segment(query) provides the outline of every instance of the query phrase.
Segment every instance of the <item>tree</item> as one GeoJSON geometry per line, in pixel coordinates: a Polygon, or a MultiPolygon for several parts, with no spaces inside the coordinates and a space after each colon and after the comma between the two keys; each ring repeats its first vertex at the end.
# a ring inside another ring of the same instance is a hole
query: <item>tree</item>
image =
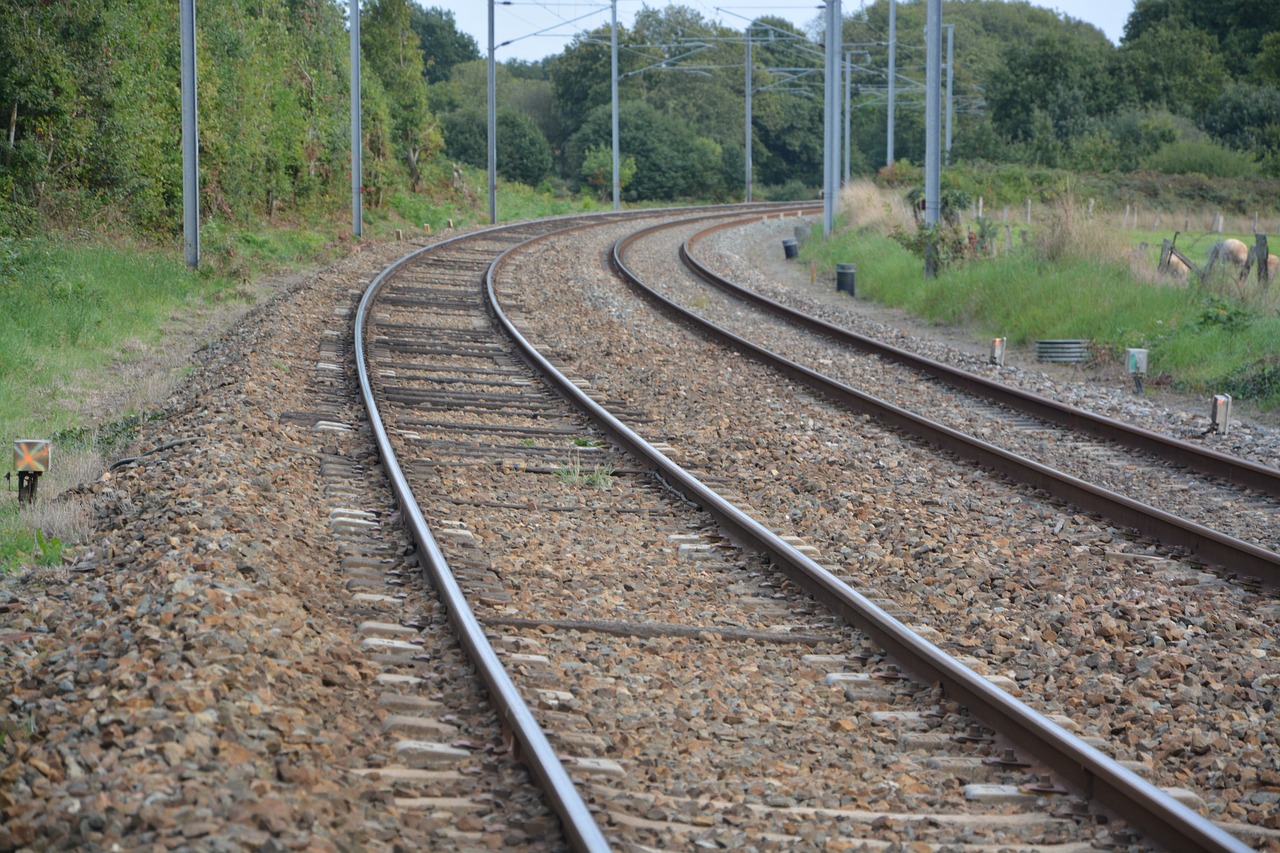
{"type": "Polygon", "coordinates": [[[1137,0],[1126,24],[1123,42],[1127,44],[1138,39],[1150,30],[1172,23],[1191,27],[1207,33],[1217,43],[1217,49],[1227,70],[1234,79],[1242,79],[1250,72],[1265,36],[1277,30],[1274,5],[1266,0],[1137,0]]]}
{"type": "MultiPolygon", "coordinates": [[[[714,141],[699,137],[678,118],[664,115],[645,103],[625,100],[619,107],[619,126],[622,156],[635,158],[636,175],[622,195],[627,201],[650,200],[671,201],[684,198],[713,196],[722,190],[723,173],[719,149],[714,141]]],[[[583,126],[568,142],[569,155],[580,173],[588,151],[595,147],[611,148],[610,136],[611,110],[610,105],[602,105],[591,112],[583,126]]]]}
{"type": "Polygon", "coordinates": [[[1036,146],[1048,151],[1047,133],[1062,144],[1082,135],[1093,126],[1093,120],[1113,113],[1118,101],[1110,76],[1111,46],[1104,40],[1045,36],[1037,39],[1031,45],[1010,47],[1004,54],[1005,67],[988,83],[987,100],[993,126],[1008,140],[1016,142],[1036,142],[1036,146]]]}
{"type": "Polygon", "coordinates": [[[1280,156],[1280,88],[1245,83],[1237,83],[1224,89],[1205,109],[1199,117],[1200,124],[1215,140],[1237,150],[1255,152],[1262,157],[1280,156]]]}
{"type": "Polygon", "coordinates": [[[753,102],[753,132],[764,150],[753,150],[753,171],[757,179],[764,184],[783,184],[793,179],[810,186],[822,184],[823,162],[822,129],[823,125],[822,104],[819,99],[793,93],[763,92],[753,102]]]}
{"type": "Polygon", "coordinates": [[[0,7],[0,68],[0,100],[5,130],[0,149],[0,165],[15,171],[16,183],[37,203],[51,187],[49,181],[62,173],[76,174],[93,129],[86,119],[86,104],[71,42],[59,37],[66,30],[74,31],[86,29],[96,18],[91,8],[75,9],[69,4],[51,4],[27,0],[19,0],[0,7]],[[83,11],[85,19],[76,17],[83,11]]]}
{"type": "MultiPolygon", "coordinates": [[[[595,188],[601,201],[612,197],[613,162],[611,146],[595,145],[587,149],[580,172],[582,179],[595,188]]],[[[631,184],[637,169],[635,158],[631,156],[620,158],[618,182],[621,191],[631,184]]]]}
{"type": "Polygon", "coordinates": [[[487,168],[487,113],[479,108],[471,108],[442,113],[440,117],[443,137],[445,141],[445,154],[451,159],[482,169],[487,168]]]}
{"type": "Polygon", "coordinates": [[[1166,107],[1176,114],[1189,115],[1203,108],[1226,83],[1228,76],[1214,38],[1207,32],[1190,26],[1178,18],[1170,18],[1144,28],[1140,35],[1128,40],[1120,50],[1121,68],[1132,93],[1140,103],[1150,108],[1166,107]]]}
{"type": "Polygon", "coordinates": [[[433,7],[425,9],[415,4],[411,8],[410,26],[418,36],[424,56],[423,78],[429,83],[437,83],[446,80],[455,66],[462,63],[481,59],[480,49],[472,35],[458,31],[453,11],[433,7]]]}
{"type": "MultiPolygon", "coordinates": [[[[556,59],[551,75],[557,99],[566,127],[580,128],[590,112],[599,106],[611,104],[611,63],[610,32],[608,27],[601,27],[589,33],[578,34],[556,59]]],[[[636,68],[634,55],[628,52],[619,54],[619,74],[636,68]]],[[[620,25],[618,29],[618,41],[625,44],[629,37],[626,28],[620,25]]]]}
{"type": "Polygon", "coordinates": [[[1114,117],[1107,124],[1107,129],[1116,146],[1116,169],[1130,171],[1139,168],[1142,162],[1161,148],[1179,137],[1179,124],[1190,125],[1186,118],[1180,119],[1165,111],[1130,110],[1114,117]]]}
{"type": "Polygon", "coordinates": [[[392,114],[392,140],[407,165],[413,190],[420,189],[422,161],[442,149],[443,142],[437,121],[428,108],[421,41],[411,26],[411,0],[367,0],[362,19],[361,36],[362,54],[370,69],[380,80],[391,106],[392,114]]]}
{"type": "Polygon", "coordinates": [[[552,162],[550,145],[536,124],[528,116],[511,109],[505,109],[496,115],[497,125],[498,171],[504,178],[535,186],[551,173],[552,162]]]}
{"type": "Polygon", "coordinates": [[[1276,86],[1280,86],[1280,30],[1269,34],[1261,41],[1259,51],[1255,60],[1255,73],[1261,81],[1276,86]]]}
{"type": "MultiPolygon", "coordinates": [[[[497,173],[505,179],[535,186],[550,174],[552,166],[551,147],[535,123],[525,115],[509,108],[504,108],[497,111],[497,173]]],[[[488,164],[487,111],[477,108],[470,108],[445,114],[442,118],[447,152],[450,157],[484,170],[488,164]]]]}

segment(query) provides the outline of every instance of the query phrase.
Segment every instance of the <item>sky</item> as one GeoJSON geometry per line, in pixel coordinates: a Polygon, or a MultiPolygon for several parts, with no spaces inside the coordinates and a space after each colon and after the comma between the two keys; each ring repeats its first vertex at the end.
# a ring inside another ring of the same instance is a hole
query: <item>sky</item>
{"type": "MultiPolygon", "coordinates": [[[[508,5],[495,6],[495,43],[500,45],[495,54],[497,60],[536,60],[560,52],[576,33],[610,23],[610,1],[605,0],[513,0],[508,5]]],[[[682,0],[681,4],[700,12],[705,19],[719,22],[731,28],[742,29],[750,19],[766,14],[783,16],[804,30],[821,16],[822,3],[817,0],[776,0],[772,3],[753,0],[682,0]]],[[[1033,5],[1042,6],[1095,25],[1114,43],[1118,44],[1134,0],[1057,0],[1053,2],[1032,0],[1033,5]]],[[[459,29],[475,37],[483,56],[488,54],[488,0],[417,0],[422,6],[442,8],[453,12],[459,29]]],[[[619,24],[629,26],[635,14],[646,4],[654,9],[668,6],[667,0],[618,0],[619,24]]],[[[863,5],[857,0],[842,0],[842,10],[846,15],[863,5]]]]}

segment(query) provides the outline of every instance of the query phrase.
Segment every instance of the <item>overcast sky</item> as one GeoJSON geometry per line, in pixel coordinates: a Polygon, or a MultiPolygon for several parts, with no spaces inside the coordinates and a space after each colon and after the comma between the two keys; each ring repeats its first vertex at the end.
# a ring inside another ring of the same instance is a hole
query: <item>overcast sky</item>
{"type": "MultiPolygon", "coordinates": [[[[560,52],[576,33],[609,23],[610,3],[606,0],[563,2],[559,0],[514,0],[510,4],[495,6],[495,43],[511,42],[496,51],[498,62],[513,59],[535,60],[560,52]]],[[[816,0],[776,0],[772,3],[748,0],[736,4],[723,0],[685,0],[682,4],[700,12],[706,20],[718,20],[729,28],[742,29],[750,19],[768,14],[785,17],[804,30],[821,15],[822,4],[816,0]]],[[[1134,0],[1058,0],[1054,2],[1036,2],[1032,5],[1043,6],[1093,24],[1103,31],[1113,43],[1118,43],[1134,0]]],[[[459,29],[475,37],[483,56],[488,54],[488,0],[417,0],[422,6],[443,8],[453,12],[459,29]]],[[[618,0],[619,23],[629,26],[636,12],[646,5],[659,9],[670,4],[665,0],[618,0]]],[[[847,15],[864,5],[855,0],[842,0],[842,12],[847,15]]]]}

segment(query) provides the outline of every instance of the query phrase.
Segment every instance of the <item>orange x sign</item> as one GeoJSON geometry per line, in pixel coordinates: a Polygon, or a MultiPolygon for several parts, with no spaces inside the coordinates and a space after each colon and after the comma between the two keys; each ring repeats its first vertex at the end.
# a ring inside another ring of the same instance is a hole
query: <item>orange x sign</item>
{"type": "Polygon", "coordinates": [[[47,440],[19,440],[14,442],[14,470],[21,472],[45,472],[50,468],[51,442],[47,440]]]}

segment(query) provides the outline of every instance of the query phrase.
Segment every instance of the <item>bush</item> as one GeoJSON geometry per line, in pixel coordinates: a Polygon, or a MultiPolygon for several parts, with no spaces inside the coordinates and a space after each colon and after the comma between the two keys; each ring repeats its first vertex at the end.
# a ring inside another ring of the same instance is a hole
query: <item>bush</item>
{"type": "Polygon", "coordinates": [[[801,179],[792,179],[783,184],[762,187],[761,194],[765,200],[782,202],[814,200],[820,195],[817,189],[806,184],[801,179]]]}
{"type": "Polygon", "coordinates": [[[1144,168],[1163,173],[1186,175],[1198,174],[1206,177],[1235,179],[1257,177],[1260,173],[1258,163],[1250,155],[1232,150],[1208,140],[1178,140],[1165,145],[1145,160],[1144,168]]]}
{"type": "MultiPolygon", "coordinates": [[[[550,145],[540,129],[528,116],[511,109],[502,109],[497,112],[497,172],[502,178],[535,186],[551,173],[552,161],[550,145]]],[[[454,111],[440,116],[445,142],[445,151],[449,157],[480,169],[488,169],[488,120],[486,112],[478,108],[454,111]]]]}

